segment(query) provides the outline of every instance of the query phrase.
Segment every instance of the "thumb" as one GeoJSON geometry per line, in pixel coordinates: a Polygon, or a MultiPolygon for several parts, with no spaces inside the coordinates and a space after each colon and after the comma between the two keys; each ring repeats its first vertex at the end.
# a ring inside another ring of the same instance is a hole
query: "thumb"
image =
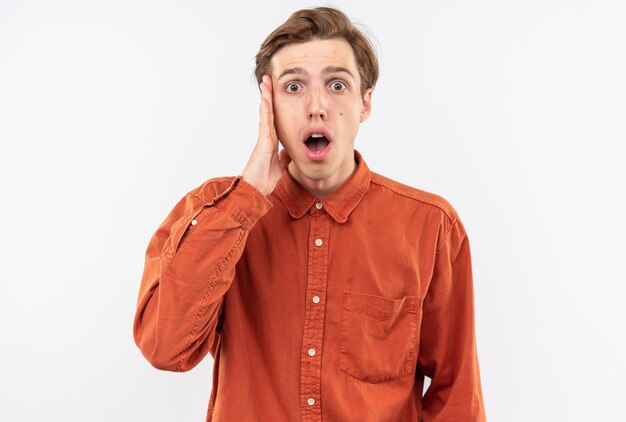
{"type": "Polygon", "coordinates": [[[279,153],[278,155],[280,168],[283,170],[286,168],[291,161],[291,157],[290,157],[285,149],[282,149],[279,153]]]}

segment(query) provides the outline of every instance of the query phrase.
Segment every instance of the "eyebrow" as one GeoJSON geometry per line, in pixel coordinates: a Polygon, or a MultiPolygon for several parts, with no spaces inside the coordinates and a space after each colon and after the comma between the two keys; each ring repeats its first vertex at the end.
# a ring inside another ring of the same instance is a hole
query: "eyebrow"
{"type": "MultiPolygon", "coordinates": [[[[343,72],[348,74],[354,80],[356,80],[354,76],[348,69],[338,66],[327,66],[322,70],[322,74],[339,73],[343,72]]],[[[291,74],[297,74],[308,75],[309,73],[304,68],[300,67],[295,67],[293,68],[289,68],[284,70],[276,81],[280,81],[284,76],[291,74]]]]}

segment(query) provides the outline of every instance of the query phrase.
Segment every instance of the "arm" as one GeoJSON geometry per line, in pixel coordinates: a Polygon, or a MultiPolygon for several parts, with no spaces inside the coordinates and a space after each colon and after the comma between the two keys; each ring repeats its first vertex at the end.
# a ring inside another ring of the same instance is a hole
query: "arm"
{"type": "Polygon", "coordinates": [[[466,232],[457,216],[447,223],[446,233],[442,240],[437,253],[433,275],[423,306],[423,315],[420,350],[418,358],[418,376],[425,375],[431,378],[431,383],[422,401],[423,415],[423,422],[440,421],[460,422],[465,421],[471,422],[486,421],[485,417],[475,339],[473,289],[470,249],[466,232]]]}
{"type": "Polygon", "coordinates": [[[241,178],[236,178],[230,187],[224,191],[224,181],[210,181],[184,197],[174,208],[152,238],[148,247],[134,325],[134,338],[145,357],[157,368],[174,371],[186,371],[197,365],[208,352],[215,352],[219,338],[217,327],[224,296],[235,278],[235,264],[242,255],[249,231],[271,206],[266,197],[274,188],[290,160],[284,149],[279,155],[272,105],[272,83],[269,76],[265,76],[260,86],[261,96],[259,134],[257,142],[241,178]]]}
{"type": "Polygon", "coordinates": [[[218,337],[216,329],[224,296],[235,277],[235,265],[242,254],[249,231],[257,221],[271,208],[271,204],[262,194],[242,180],[237,177],[226,191],[219,193],[220,186],[225,187],[224,182],[210,181],[185,196],[172,210],[152,238],[147,249],[134,326],[134,339],[148,361],[157,368],[174,371],[186,371],[196,366],[209,351],[214,352],[218,337]],[[207,200],[205,194],[214,198],[207,200]]]}

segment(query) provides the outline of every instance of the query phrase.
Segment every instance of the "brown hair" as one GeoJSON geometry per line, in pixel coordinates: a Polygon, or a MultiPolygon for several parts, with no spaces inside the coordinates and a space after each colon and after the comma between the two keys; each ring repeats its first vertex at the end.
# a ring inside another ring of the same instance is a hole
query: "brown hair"
{"type": "Polygon", "coordinates": [[[273,31],[262,44],[256,57],[255,77],[260,85],[264,74],[271,75],[271,57],[283,46],[293,43],[301,43],[317,39],[322,40],[337,38],[343,38],[350,44],[354,53],[361,81],[361,94],[363,95],[368,88],[374,88],[377,80],[379,71],[377,58],[371,43],[361,31],[355,27],[346,15],[337,9],[325,7],[320,7],[312,9],[304,9],[297,11],[290,16],[287,21],[273,31]]]}

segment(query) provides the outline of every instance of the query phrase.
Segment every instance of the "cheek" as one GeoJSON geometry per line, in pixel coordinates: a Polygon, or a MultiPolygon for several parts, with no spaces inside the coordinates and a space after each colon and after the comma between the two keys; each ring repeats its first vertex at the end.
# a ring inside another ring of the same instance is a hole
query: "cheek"
{"type": "Polygon", "coordinates": [[[284,126],[284,123],[288,123],[290,119],[288,115],[287,114],[287,110],[283,107],[279,107],[275,105],[273,109],[274,118],[274,122],[278,131],[278,126],[284,126]]]}
{"type": "Polygon", "coordinates": [[[349,107],[344,107],[338,110],[336,115],[338,120],[344,127],[348,127],[357,126],[360,124],[360,117],[361,119],[360,109],[349,107]]]}
{"type": "Polygon", "coordinates": [[[275,105],[273,110],[274,114],[274,124],[278,138],[280,139],[283,146],[290,143],[290,138],[294,136],[289,136],[293,131],[294,122],[293,111],[288,107],[275,105]]]}
{"type": "Polygon", "coordinates": [[[278,104],[275,103],[273,111],[274,113],[275,121],[279,121],[283,122],[287,124],[293,120],[296,114],[296,104],[291,104],[287,102],[282,102],[278,104]]]}

